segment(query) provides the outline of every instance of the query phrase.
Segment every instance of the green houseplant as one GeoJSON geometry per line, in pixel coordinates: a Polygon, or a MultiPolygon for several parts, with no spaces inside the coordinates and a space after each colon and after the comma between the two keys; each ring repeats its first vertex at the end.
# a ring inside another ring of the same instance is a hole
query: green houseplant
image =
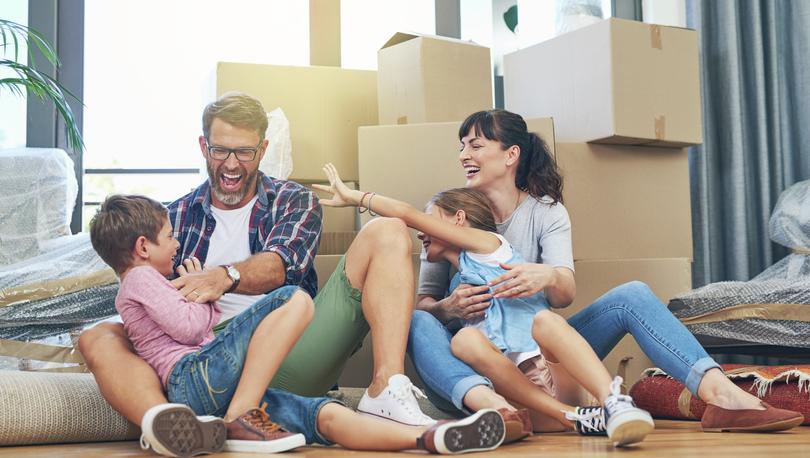
{"type": "Polygon", "coordinates": [[[5,68],[10,69],[8,77],[0,77],[0,92],[7,90],[24,98],[26,91],[54,104],[65,123],[67,142],[72,149],[80,152],[83,148],[83,140],[72,111],[67,101],[67,97],[79,100],[48,74],[39,71],[36,67],[32,50],[37,49],[54,66],[60,66],[58,57],[51,44],[38,32],[28,27],[9,20],[0,19],[0,52],[0,69],[5,68]],[[28,64],[20,63],[21,54],[20,49],[21,43],[27,44],[28,54],[28,64]]]}

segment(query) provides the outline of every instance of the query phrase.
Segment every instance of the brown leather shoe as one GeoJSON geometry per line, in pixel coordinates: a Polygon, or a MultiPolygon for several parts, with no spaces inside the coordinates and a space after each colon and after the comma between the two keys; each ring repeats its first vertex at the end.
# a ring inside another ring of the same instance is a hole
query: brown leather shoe
{"type": "Polygon", "coordinates": [[[708,404],[701,420],[702,430],[708,432],[721,432],[725,431],[740,432],[761,432],[780,431],[790,429],[799,425],[804,421],[803,415],[798,412],[776,408],[764,402],[760,402],[766,410],[749,409],[745,410],[730,410],[721,408],[714,405],[708,404]]]}
{"type": "Polygon", "coordinates": [[[532,435],[533,427],[528,409],[520,409],[515,411],[504,408],[498,410],[504,420],[506,431],[504,444],[512,443],[532,435]]]}
{"type": "Polygon", "coordinates": [[[427,429],[417,441],[417,447],[435,454],[454,454],[478,451],[494,450],[503,442],[505,434],[505,428],[503,419],[499,413],[493,409],[482,409],[470,416],[457,420],[442,420],[427,429]]]}
{"type": "Polygon", "coordinates": [[[251,410],[230,422],[226,422],[227,439],[225,443],[225,452],[277,453],[300,447],[305,445],[305,437],[301,434],[290,433],[271,421],[263,409],[256,408],[251,410]]]}

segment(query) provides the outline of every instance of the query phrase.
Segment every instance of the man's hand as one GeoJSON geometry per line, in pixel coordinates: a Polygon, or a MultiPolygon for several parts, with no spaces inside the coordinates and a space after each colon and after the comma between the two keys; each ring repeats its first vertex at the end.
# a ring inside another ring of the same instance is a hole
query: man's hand
{"type": "Polygon", "coordinates": [[[554,268],[544,264],[526,263],[514,265],[510,265],[501,263],[501,267],[508,271],[503,274],[489,283],[493,288],[494,297],[499,298],[505,298],[528,297],[542,291],[554,282],[554,268]]]}
{"type": "Polygon", "coordinates": [[[182,265],[177,268],[177,273],[181,276],[171,281],[172,285],[188,300],[199,303],[206,303],[216,301],[230,288],[232,281],[227,275],[225,269],[220,266],[216,266],[208,269],[202,269],[198,259],[192,257],[184,261],[182,265]]]}
{"type": "Polygon", "coordinates": [[[442,314],[447,321],[457,318],[468,320],[483,317],[485,311],[490,305],[490,300],[493,296],[487,292],[490,290],[488,285],[478,286],[474,286],[466,284],[461,284],[449,296],[442,300],[437,302],[436,306],[441,308],[443,312],[442,314]]]}

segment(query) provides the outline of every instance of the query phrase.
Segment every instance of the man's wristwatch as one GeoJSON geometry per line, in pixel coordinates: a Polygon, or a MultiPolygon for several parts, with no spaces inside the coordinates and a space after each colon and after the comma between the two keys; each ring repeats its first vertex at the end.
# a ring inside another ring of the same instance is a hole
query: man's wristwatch
{"type": "Polygon", "coordinates": [[[238,286],[240,282],[240,274],[238,270],[234,266],[230,265],[221,265],[225,270],[228,277],[232,280],[232,285],[224,293],[230,293],[234,291],[238,286]]]}

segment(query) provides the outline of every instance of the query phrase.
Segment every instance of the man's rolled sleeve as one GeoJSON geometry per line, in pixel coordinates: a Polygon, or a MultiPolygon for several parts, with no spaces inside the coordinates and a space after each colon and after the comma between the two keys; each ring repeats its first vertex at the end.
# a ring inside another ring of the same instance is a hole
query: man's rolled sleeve
{"type": "Polygon", "coordinates": [[[277,209],[272,222],[273,226],[264,245],[263,251],[274,252],[280,256],[285,266],[285,285],[300,285],[308,271],[312,268],[319,244],[322,225],[322,210],[317,198],[312,192],[304,187],[289,181],[279,192],[277,209]]]}

